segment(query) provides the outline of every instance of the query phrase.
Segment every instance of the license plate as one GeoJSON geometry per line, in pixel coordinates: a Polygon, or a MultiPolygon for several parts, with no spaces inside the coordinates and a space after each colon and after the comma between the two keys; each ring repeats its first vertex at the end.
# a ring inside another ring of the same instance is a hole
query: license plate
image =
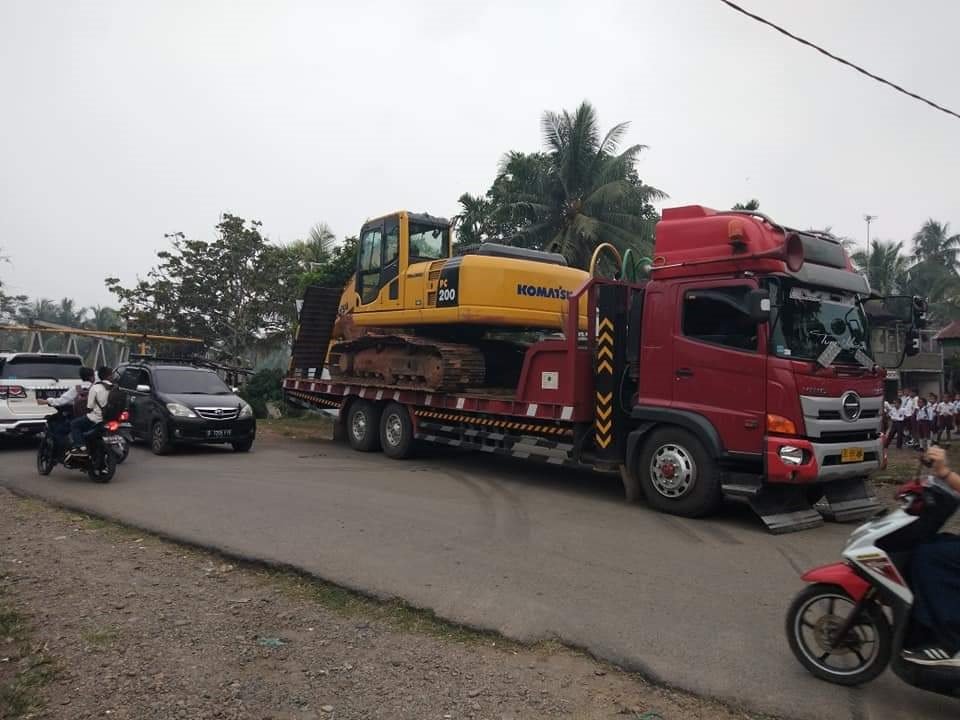
{"type": "Polygon", "coordinates": [[[230,437],[230,430],[207,430],[205,435],[209,438],[214,439],[221,439],[230,437]]]}
{"type": "Polygon", "coordinates": [[[118,436],[106,436],[103,438],[103,442],[108,445],[119,445],[121,442],[121,438],[118,436]]]}
{"type": "Polygon", "coordinates": [[[35,390],[35,396],[38,404],[44,404],[41,402],[47,399],[59,397],[64,391],[56,389],[51,390],[35,390]]]}
{"type": "Polygon", "coordinates": [[[858,462],[862,462],[864,459],[864,448],[843,448],[841,451],[841,463],[858,462]]]}

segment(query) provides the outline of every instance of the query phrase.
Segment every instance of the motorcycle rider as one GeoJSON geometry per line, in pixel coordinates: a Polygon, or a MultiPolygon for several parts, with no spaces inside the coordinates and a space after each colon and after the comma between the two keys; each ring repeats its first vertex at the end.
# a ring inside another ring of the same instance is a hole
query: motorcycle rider
{"type": "MultiPolygon", "coordinates": [[[[960,536],[941,534],[934,541],[920,546],[915,550],[910,571],[915,597],[913,620],[939,638],[938,644],[906,650],[902,653],[904,660],[924,666],[960,667],[960,536]]],[[[960,494],[960,474],[948,467],[945,449],[932,445],[926,452],[926,458],[931,464],[931,472],[960,494]]]]}
{"type": "Polygon", "coordinates": [[[83,435],[103,421],[103,409],[107,404],[112,383],[113,370],[105,365],[97,370],[98,381],[91,386],[87,400],[87,407],[88,413],[72,420],[71,425],[71,438],[73,446],[70,453],[83,452],[83,435]]]}
{"type": "MultiPolygon", "coordinates": [[[[48,406],[56,408],[73,408],[80,398],[87,394],[95,379],[95,374],[93,368],[81,367],[79,371],[80,383],[66,391],[63,395],[56,398],[49,398],[45,401],[48,406]]],[[[64,422],[53,427],[58,442],[65,441],[70,432],[70,427],[68,422],[64,422]]]]}

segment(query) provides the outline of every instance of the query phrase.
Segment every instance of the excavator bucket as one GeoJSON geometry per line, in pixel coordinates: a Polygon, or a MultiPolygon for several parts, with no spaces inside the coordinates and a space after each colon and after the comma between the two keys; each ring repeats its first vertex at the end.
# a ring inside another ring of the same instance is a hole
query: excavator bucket
{"type": "Polygon", "coordinates": [[[881,510],[882,506],[867,484],[865,478],[851,478],[829,482],[823,485],[824,498],[814,506],[822,514],[825,519],[838,522],[844,522],[862,520],[873,517],[881,510]]]}

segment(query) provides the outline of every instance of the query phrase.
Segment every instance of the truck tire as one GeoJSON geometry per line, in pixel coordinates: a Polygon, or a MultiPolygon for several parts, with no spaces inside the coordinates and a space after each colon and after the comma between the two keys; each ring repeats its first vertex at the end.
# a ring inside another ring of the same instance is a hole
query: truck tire
{"type": "Polygon", "coordinates": [[[380,449],[379,436],[380,414],[379,408],[374,403],[361,399],[357,399],[350,404],[347,416],[346,431],[349,444],[355,450],[363,452],[374,452],[380,449]]]}
{"type": "Polygon", "coordinates": [[[405,459],[412,455],[414,448],[414,429],[409,410],[404,406],[395,402],[389,402],[383,411],[380,422],[380,441],[384,454],[393,459],[405,459]]]}
{"type": "Polygon", "coordinates": [[[690,432],[678,427],[665,427],[653,432],[641,447],[638,471],[643,492],[649,504],[656,509],[669,513],[689,517],[701,517],[715,512],[722,501],[721,485],[718,468],[700,440],[690,432]]]}

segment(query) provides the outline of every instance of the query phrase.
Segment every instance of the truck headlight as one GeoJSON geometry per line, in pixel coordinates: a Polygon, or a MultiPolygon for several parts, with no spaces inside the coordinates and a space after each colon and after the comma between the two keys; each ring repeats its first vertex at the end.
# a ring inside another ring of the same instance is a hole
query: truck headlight
{"type": "Polygon", "coordinates": [[[196,417],[195,413],[189,408],[181,403],[171,402],[166,405],[168,411],[175,417],[183,417],[192,418],[196,417]]]}
{"type": "Polygon", "coordinates": [[[781,446],[778,453],[781,460],[784,464],[797,466],[803,463],[804,459],[804,451],[800,448],[788,445],[781,446]]]}
{"type": "Polygon", "coordinates": [[[247,403],[243,402],[240,409],[239,418],[247,418],[252,417],[253,413],[252,407],[247,403]]]}

